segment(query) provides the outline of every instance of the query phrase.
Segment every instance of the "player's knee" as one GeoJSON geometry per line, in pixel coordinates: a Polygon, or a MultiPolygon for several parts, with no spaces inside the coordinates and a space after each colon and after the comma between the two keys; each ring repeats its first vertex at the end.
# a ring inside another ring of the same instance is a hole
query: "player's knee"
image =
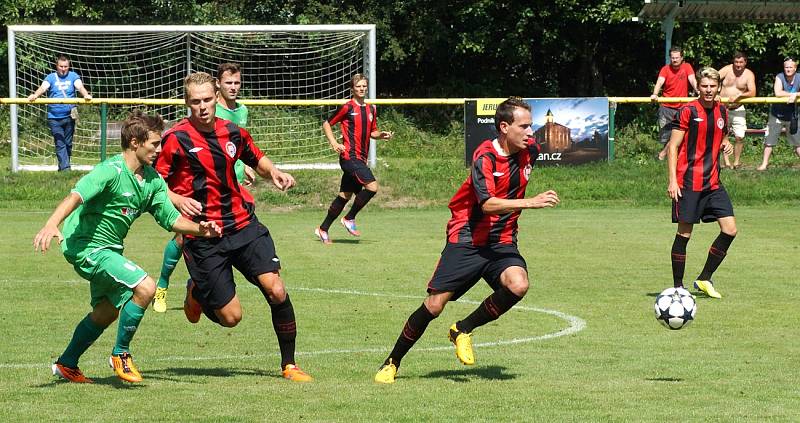
{"type": "Polygon", "coordinates": [[[280,277],[276,272],[259,275],[259,282],[267,296],[269,302],[273,304],[279,304],[286,300],[287,295],[285,285],[280,277]]]}
{"type": "Polygon", "coordinates": [[[425,307],[431,314],[435,318],[439,316],[443,311],[447,302],[448,301],[442,301],[437,298],[433,296],[429,296],[424,302],[425,307]]]}
{"type": "Polygon", "coordinates": [[[508,285],[507,284],[507,289],[515,295],[519,297],[524,297],[529,289],[529,279],[525,276],[520,276],[518,277],[512,278],[508,285]]]}
{"type": "Polygon", "coordinates": [[[339,195],[339,197],[343,198],[344,200],[348,201],[352,198],[353,194],[352,192],[340,192],[339,195]]]}
{"type": "Polygon", "coordinates": [[[218,314],[219,322],[220,325],[226,327],[234,327],[238,325],[242,318],[241,312],[237,313],[226,313],[222,314],[222,313],[218,314]]]}
{"type": "Polygon", "coordinates": [[[141,306],[147,306],[152,300],[155,294],[156,287],[156,283],[151,277],[147,276],[134,288],[134,298],[137,304],[141,306]]]}
{"type": "Polygon", "coordinates": [[[727,228],[724,230],[722,230],[722,232],[731,237],[735,237],[738,233],[738,230],[736,226],[734,224],[734,226],[727,228]]]}
{"type": "Polygon", "coordinates": [[[372,192],[374,194],[373,195],[377,193],[379,189],[379,186],[377,181],[373,181],[365,185],[365,189],[372,192]]]}

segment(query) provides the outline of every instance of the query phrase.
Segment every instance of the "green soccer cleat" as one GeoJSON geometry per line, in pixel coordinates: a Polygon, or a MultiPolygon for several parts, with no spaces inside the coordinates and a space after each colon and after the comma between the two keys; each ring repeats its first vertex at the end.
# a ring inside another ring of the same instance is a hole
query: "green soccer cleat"
{"type": "Polygon", "coordinates": [[[455,353],[460,362],[465,365],[471,365],[475,364],[475,361],[471,338],[472,334],[458,331],[456,324],[454,322],[449,331],[449,339],[455,346],[455,353]]]}
{"type": "Polygon", "coordinates": [[[157,287],[154,298],[152,303],[153,305],[153,309],[155,312],[164,313],[167,308],[166,302],[167,288],[163,288],[157,287]]]}
{"type": "Polygon", "coordinates": [[[706,294],[710,297],[719,299],[723,296],[715,289],[711,280],[697,280],[693,283],[695,288],[700,290],[706,294]]]}
{"type": "Polygon", "coordinates": [[[389,384],[394,383],[396,379],[397,368],[390,358],[388,364],[383,364],[379,370],[374,377],[374,381],[378,383],[389,384]]]}

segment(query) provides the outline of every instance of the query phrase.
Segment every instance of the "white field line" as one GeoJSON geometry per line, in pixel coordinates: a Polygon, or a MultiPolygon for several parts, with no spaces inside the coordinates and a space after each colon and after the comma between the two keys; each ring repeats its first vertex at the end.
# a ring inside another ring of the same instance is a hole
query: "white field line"
{"type": "MultiPolygon", "coordinates": [[[[554,332],[536,336],[511,339],[491,342],[475,343],[474,347],[490,347],[542,341],[577,333],[585,328],[586,323],[583,319],[559,311],[540,308],[517,305],[512,310],[544,313],[561,319],[570,324],[567,328],[554,332]]],[[[262,359],[273,354],[252,354],[248,355],[238,355],[188,356],[174,356],[151,358],[147,361],[164,362],[210,361],[262,359]]],[[[423,300],[422,296],[389,294],[339,289],[331,289],[298,287],[289,287],[288,291],[297,291],[316,292],[326,294],[350,295],[423,300]]],[[[311,351],[299,351],[294,355],[301,356],[311,356],[337,354],[384,353],[391,351],[387,348],[379,348],[331,349],[311,351]]],[[[0,363],[0,369],[21,369],[49,367],[51,363],[0,363]]],[[[449,350],[453,349],[452,345],[423,348],[415,348],[414,351],[427,352],[449,350]]],[[[458,302],[478,305],[481,302],[462,298],[458,302]]],[[[69,280],[61,282],[74,283],[86,281],[69,280]]],[[[98,364],[91,360],[87,360],[87,364],[98,364]]],[[[8,282],[3,279],[0,283],[8,282]]]]}

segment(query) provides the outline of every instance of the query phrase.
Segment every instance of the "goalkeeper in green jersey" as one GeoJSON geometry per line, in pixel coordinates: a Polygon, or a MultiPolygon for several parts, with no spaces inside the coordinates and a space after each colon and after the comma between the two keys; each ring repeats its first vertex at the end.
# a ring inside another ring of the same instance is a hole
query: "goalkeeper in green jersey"
{"type": "MultiPolygon", "coordinates": [[[[243,129],[247,126],[248,112],[246,105],[237,102],[242,83],[241,71],[239,65],[232,63],[223,63],[218,66],[217,79],[218,89],[217,93],[216,116],[232,122],[243,129]]],[[[160,313],[166,312],[167,307],[166,298],[171,276],[182,254],[183,246],[183,238],[177,234],[165,247],[161,270],[153,302],[153,310],[160,313]]],[[[238,159],[234,166],[236,177],[239,183],[244,187],[252,185],[256,175],[252,169],[238,159]]],[[[180,211],[191,217],[195,216],[200,212],[199,203],[192,201],[195,205],[195,209],[180,211]]]]}
{"type": "Polygon", "coordinates": [[[123,152],[99,164],[89,173],[80,179],[70,193],[58,206],[34,239],[34,249],[45,252],[49,249],[53,238],[57,238],[64,256],[79,275],[89,281],[92,311],[78,324],[66,349],[52,366],[53,374],[73,382],[92,383],[78,368],[78,359],[110,324],[119,318],[116,342],[108,363],[120,379],[130,382],[140,382],[142,378],[131,357],[129,345],[155,292],[155,281],[141,268],[123,256],[123,241],[135,219],[145,212],[152,214],[159,225],[167,230],[204,237],[219,237],[221,230],[215,222],[194,222],[182,217],[168,198],[166,183],[151,166],[160,150],[163,122],[160,116],[149,116],[135,110],[124,122],[121,131],[121,143],[123,152]],[[63,234],[57,227],[64,221],[63,234]]]}

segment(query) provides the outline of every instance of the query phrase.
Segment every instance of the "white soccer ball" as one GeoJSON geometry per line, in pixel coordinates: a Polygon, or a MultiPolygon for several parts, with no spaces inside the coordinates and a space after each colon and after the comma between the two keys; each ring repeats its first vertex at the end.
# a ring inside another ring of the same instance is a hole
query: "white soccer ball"
{"type": "Polygon", "coordinates": [[[683,288],[667,288],[659,294],[656,298],[654,307],[656,319],[663,325],[672,330],[678,330],[691,323],[694,319],[697,307],[695,300],[691,293],[683,288]]]}

